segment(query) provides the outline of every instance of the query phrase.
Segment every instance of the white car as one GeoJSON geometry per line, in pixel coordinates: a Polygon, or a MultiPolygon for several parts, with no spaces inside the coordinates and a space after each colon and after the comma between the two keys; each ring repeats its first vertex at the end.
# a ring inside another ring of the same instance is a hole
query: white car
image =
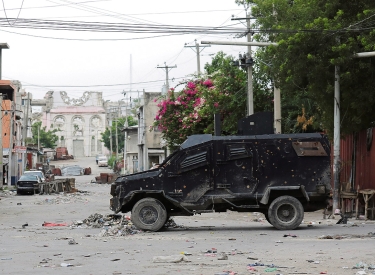
{"type": "Polygon", "coordinates": [[[100,156],[98,160],[98,166],[101,167],[107,167],[108,165],[108,160],[106,156],[100,156]]]}
{"type": "Polygon", "coordinates": [[[42,171],[36,170],[28,170],[30,171],[26,171],[25,170],[24,175],[34,175],[39,176],[39,177],[42,181],[43,182],[47,181],[46,180],[46,179],[42,171]]]}

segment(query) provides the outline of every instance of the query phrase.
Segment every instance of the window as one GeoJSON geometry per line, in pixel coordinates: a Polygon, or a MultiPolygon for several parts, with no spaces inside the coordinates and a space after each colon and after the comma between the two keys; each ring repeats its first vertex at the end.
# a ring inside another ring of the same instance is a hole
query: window
{"type": "Polygon", "coordinates": [[[181,171],[185,171],[208,165],[209,160],[208,157],[209,148],[205,147],[207,148],[201,148],[188,151],[185,155],[183,155],[179,164],[179,167],[181,171]]]}

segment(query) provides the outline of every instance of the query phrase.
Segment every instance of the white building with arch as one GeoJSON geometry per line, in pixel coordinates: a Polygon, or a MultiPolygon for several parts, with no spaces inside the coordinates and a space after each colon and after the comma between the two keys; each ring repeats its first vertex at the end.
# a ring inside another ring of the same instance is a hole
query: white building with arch
{"type": "Polygon", "coordinates": [[[108,154],[108,150],[106,149],[101,141],[101,133],[104,133],[106,125],[106,114],[103,105],[102,92],[84,92],[82,96],[78,98],[70,98],[65,91],[56,92],[51,90],[45,94],[44,100],[47,104],[42,109],[42,127],[46,126],[46,130],[58,129],[59,131],[55,133],[59,138],[57,147],[67,147],[69,153],[76,157],[91,156],[98,154],[108,154]]]}

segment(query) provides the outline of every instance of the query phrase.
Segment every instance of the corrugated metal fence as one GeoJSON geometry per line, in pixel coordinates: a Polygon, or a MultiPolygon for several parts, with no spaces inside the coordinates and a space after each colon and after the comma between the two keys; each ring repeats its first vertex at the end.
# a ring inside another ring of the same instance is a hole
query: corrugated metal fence
{"type": "Polygon", "coordinates": [[[359,133],[348,136],[341,140],[340,152],[341,158],[341,165],[340,182],[341,182],[343,191],[353,191],[359,189],[375,189],[375,141],[372,140],[375,135],[375,128],[371,128],[368,130],[364,130],[359,133]]]}

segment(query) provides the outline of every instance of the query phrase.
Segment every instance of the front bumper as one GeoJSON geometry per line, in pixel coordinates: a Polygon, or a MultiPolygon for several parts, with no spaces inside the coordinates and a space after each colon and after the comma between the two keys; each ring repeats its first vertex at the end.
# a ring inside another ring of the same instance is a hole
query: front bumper
{"type": "Polygon", "coordinates": [[[35,191],[35,193],[39,191],[39,188],[35,187],[22,187],[18,186],[17,188],[17,192],[34,193],[35,191]]]}
{"type": "Polygon", "coordinates": [[[116,213],[120,212],[121,208],[121,205],[119,200],[118,197],[114,197],[110,199],[110,209],[116,213]]]}

